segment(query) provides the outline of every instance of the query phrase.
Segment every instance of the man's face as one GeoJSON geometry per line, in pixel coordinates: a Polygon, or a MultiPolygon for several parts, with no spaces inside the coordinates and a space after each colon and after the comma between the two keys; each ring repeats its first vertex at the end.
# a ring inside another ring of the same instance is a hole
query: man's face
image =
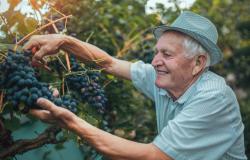
{"type": "Polygon", "coordinates": [[[152,64],[155,68],[157,75],[156,81],[155,84],[160,88],[167,90],[172,94],[183,92],[186,90],[187,86],[189,86],[193,79],[192,71],[195,64],[195,62],[194,58],[190,59],[186,58],[184,55],[186,51],[182,44],[184,37],[180,34],[182,33],[174,32],[165,32],[160,38],[157,42],[156,47],[156,54],[153,59],[152,64]]]}

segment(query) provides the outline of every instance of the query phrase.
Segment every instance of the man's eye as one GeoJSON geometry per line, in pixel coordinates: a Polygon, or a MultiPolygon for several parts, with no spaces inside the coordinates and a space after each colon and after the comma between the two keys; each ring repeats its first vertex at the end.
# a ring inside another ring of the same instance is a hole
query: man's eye
{"type": "Polygon", "coordinates": [[[172,56],[167,52],[163,52],[163,55],[166,57],[172,56]]]}

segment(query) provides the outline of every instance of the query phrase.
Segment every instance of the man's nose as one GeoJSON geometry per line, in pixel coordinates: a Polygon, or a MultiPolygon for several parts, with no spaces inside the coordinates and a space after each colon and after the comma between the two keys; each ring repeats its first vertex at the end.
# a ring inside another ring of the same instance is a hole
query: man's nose
{"type": "Polygon", "coordinates": [[[160,54],[156,54],[153,59],[151,63],[154,67],[156,67],[162,65],[162,61],[160,56],[158,55],[160,54]]]}

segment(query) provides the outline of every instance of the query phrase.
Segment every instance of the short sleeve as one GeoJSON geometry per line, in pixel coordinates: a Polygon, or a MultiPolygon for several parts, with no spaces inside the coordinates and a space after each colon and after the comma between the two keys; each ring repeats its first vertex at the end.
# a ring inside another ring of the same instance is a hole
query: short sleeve
{"type": "Polygon", "coordinates": [[[186,159],[191,160],[216,159],[220,159],[223,155],[232,145],[240,135],[235,130],[232,126],[232,122],[237,121],[237,115],[234,115],[237,106],[233,104],[235,103],[228,96],[227,98],[222,94],[218,94],[214,93],[212,94],[208,92],[194,98],[183,109],[174,119],[169,121],[168,124],[155,139],[152,143],[155,145],[161,150],[171,157],[177,160],[184,160],[186,159]]]}
{"type": "Polygon", "coordinates": [[[150,64],[145,64],[144,62],[140,61],[136,62],[131,65],[131,71],[130,69],[131,74],[131,78],[134,85],[137,89],[148,97],[152,100],[154,100],[154,96],[155,80],[155,71],[152,65],[150,64]]]}

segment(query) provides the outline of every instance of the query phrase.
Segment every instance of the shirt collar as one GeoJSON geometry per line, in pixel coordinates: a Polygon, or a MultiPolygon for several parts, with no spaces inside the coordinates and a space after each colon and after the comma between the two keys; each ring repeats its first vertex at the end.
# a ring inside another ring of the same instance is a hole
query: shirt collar
{"type": "Polygon", "coordinates": [[[161,88],[157,88],[159,89],[159,94],[163,96],[168,95],[166,96],[170,96],[168,92],[165,90],[161,88]]]}
{"type": "Polygon", "coordinates": [[[184,104],[190,97],[195,91],[196,89],[196,85],[200,79],[201,75],[188,89],[184,92],[184,94],[177,99],[176,102],[180,104],[184,104]]]}

